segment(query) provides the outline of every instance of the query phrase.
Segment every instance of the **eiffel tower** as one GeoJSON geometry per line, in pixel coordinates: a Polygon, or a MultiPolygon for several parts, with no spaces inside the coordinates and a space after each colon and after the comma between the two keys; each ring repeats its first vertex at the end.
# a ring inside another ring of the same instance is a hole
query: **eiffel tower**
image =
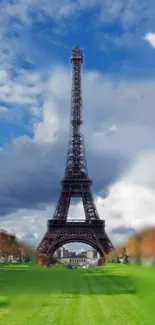
{"type": "Polygon", "coordinates": [[[70,133],[66,165],[65,174],[64,178],[61,182],[61,192],[54,214],[53,219],[48,220],[47,231],[44,236],[37,249],[38,260],[38,264],[43,265],[47,265],[50,263],[52,256],[56,250],[67,243],[76,242],[81,242],[90,245],[99,252],[101,258],[102,264],[105,262],[106,255],[114,248],[110,240],[105,231],[105,221],[100,219],[94,202],[91,190],[92,180],[88,177],[83,135],[81,134],[80,127],[82,123],[82,107],[81,74],[81,66],[83,62],[83,54],[77,45],[72,51],[71,60],[73,72],[72,77],[71,111],[70,124],[70,133]],[[85,220],[77,219],[71,220],[67,218],[71,197],[80,197],[83,203],[85,215],[85,220]]]}

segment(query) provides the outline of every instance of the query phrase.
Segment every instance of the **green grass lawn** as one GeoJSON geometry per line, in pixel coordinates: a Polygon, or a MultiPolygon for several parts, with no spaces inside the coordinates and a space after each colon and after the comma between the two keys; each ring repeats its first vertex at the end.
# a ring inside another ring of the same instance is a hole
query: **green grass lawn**
{"type": "Polygon", "coordinates": [[[0,325],[50,325],[99,325],[126,325],[155,324],[155,268],[129,265],[110,264],[106,266],[93,269],[85,269],[69,270],[63,267],[42,268],[35,266],[25,267],[9,266],[0,268],[0,325]]]}

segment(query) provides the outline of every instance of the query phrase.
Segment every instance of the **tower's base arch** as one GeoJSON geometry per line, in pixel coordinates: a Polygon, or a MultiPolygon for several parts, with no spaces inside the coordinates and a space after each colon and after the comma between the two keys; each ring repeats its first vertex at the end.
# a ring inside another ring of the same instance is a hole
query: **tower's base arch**
{"type": "Polygon", "coordinates": [[[104,264],[106,260],[106,256],[109,252],[110,248],[113,246],[109,247],[109,239],[107,235],[104,230],[104,220],[92,220],[94,221],[87,220],[82,222],[76,221],[70,222],[55,220],[50,220],[48,226],[48,230],[43,239],[37,251],[38,257],[38,264],[43,265],[47,265],[51,259],[56,250],[62,246],[69,243],[76,242],[81,242],[88,245],[93,247],[100,255],[101,264],[104,264]]]}

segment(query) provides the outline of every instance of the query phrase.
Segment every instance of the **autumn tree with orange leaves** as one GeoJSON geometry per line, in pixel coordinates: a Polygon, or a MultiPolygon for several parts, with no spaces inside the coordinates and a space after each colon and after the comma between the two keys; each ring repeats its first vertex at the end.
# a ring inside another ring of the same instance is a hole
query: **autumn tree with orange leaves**
{"type": "Polygon", "coordinates": [[[151,228],[153,229],[148,229],[144,232],[143,232],[142,236],[141,245],[142,256],[145,257],[154,257],[155,259],[155,228],[151,228]]]}
{"type": "MultiPolygon", "coordinates": [[[[5,258],[7,261],[9,256],[13,256],[17,258],[19,258],[20,262],[22,259],[22,257],[24,257],[27,255],[29,255],[28,251],[24,245],[25,244],[20,244],[17,240],[15,236],[8,233],[4,231],[1,231],[0,234],[0,256],[5,258]]],[[[30,249],[29,247],[29,251],[30,253],[30,249]]]]}
{"type": "Polygon", "coordinates": [[[122,256],[122,254],[123,250],[125,247],[126,255],[134,259],[135,261],[139,263],[140,262],[142,258],[153,258],[154,264],[155,262],[155,228],[151,228],[143,231],[130,237],[126,244],[121,247],[118,248],[114,251],[109,254],[108,261],[113,261],[111,260],[116,259],[116,256],[122,256]]]}

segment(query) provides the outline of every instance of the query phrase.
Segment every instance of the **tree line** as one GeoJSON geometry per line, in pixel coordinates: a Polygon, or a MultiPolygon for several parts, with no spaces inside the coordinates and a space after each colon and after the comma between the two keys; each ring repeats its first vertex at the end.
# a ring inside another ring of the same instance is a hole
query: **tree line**
{"type": "Polygon", "coordinates": [[[114,251],[110,253],[108,257],[108,261],[114,261],[119,262],[119,260],[126,262],[134,261],[138,263],[149,261],[154,264],[155,264],[155,228],[149,228],[139,233],[135,234],[128,239],[127,243],[125,243],[119,247],[117,247],[114,251]]]}
{"type": "Polygon", "coordinates": [[[0,232],[0,258],[1,262],[3,261],[7,262],[10,261],[10,257],[12,257],[20,262],[25,261],[29,261],[33,259],[34,259],[35,253],[33,249],[28,245],[24,243],[18,241],[15,235],[9,233],[3,230],[1,231],[0,232]]]}

